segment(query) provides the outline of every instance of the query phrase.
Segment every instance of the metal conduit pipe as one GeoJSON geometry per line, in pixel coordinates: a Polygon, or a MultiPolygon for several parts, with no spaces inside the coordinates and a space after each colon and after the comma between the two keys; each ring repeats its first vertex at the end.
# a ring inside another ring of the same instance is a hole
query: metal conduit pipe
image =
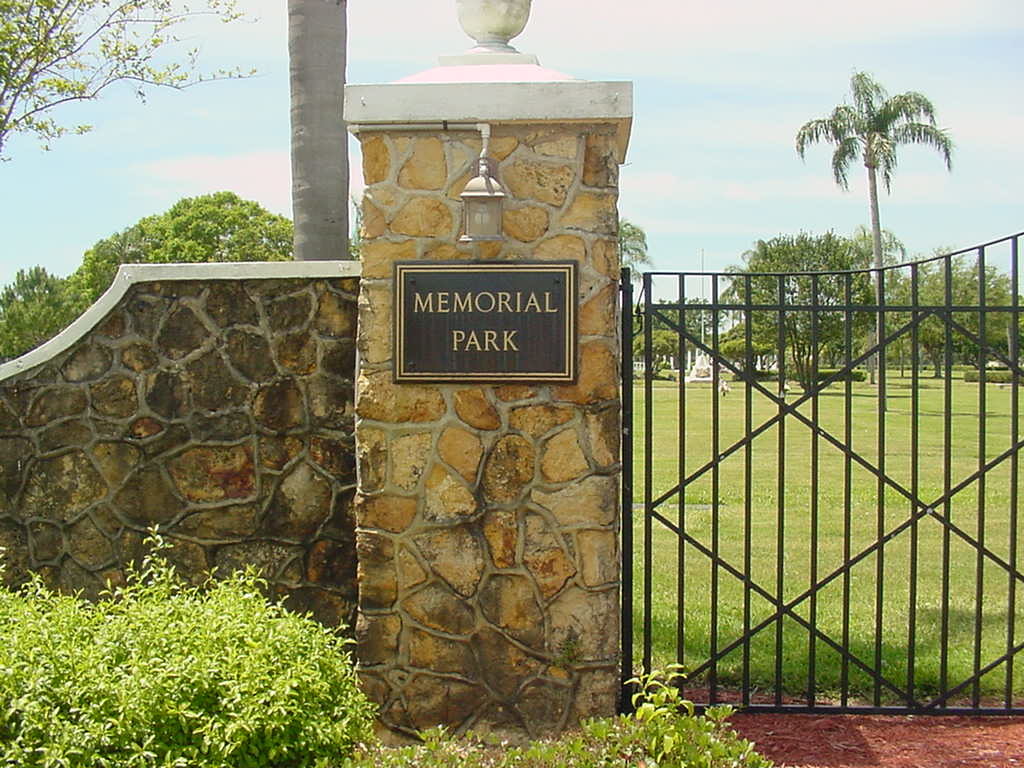
{"type": "Polygon", "coordinates": [[[468,132],[480,132],[482,136],[490,130],[490,124],[471,122],[455,122],[441,121],[428,123],[374,123],[350,124],[350,131],[356,134],[363,132],[379,132],[383,131],[414,132],[426,131],[441,132],[457,131],[468,132]]]}

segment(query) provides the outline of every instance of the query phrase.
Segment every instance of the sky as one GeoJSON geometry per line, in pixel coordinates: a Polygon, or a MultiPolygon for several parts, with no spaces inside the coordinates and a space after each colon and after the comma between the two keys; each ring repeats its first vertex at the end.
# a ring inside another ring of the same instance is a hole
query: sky
{"type": "MultiPolygon", "coordinates": [[[[737,263],[756,240],[803,231],[848,234],[869,223],[864,169],[853,167],[849,192],[840,190],[832,180],[829,146],[813,147],[802,162],[794,150],[794,135],[806,120],[825,116],[847,97],[852,72],[868,71],[893,94],[915,89],[929,97],[956,145],[951,174],[933,149],[902,147],[891,193],[881,197],[881,224],[901,238],[911,256],[972,245],[1024,230],[1024,9],[1022,0],[809,0],[685,2],[674,0],[535,0],[530,23],[512,45],[539,56],[542,65],[585,80],[632,80],[635,98],[632,139],[621,175],[620,214],[645,230],[655,268],[663,270],[721,269],[737,263]]],[[[6,147],[11,159],[0,165],[0,286],[12,281],[17,270],[38,264],[61,276],[74,271],[88,247],[146,216],[163,212],[180,198],[227,189],[290,217],[289,118],[286,0],[240,0],[251,20],[229,25],[205,23],[188,28],[186,44],[200,47],[202,66],[256,68],[249,79],[208,83],[180,92],[152,89],[141,104],[131,87],[114,86],[97,102],[66,106],[54,115],[66,124],[92,123],[92,133],[59,139],[47,153],[31,135],[17,136],[6,147]]],[[[388,82],[436,66],[437,55],[458,54],[473,45],[456,23],[453,0],[349,0],[348,83],[388,82]]],[[[361,190],[358,144],[351,142],[354,195],[361,190]]]]}

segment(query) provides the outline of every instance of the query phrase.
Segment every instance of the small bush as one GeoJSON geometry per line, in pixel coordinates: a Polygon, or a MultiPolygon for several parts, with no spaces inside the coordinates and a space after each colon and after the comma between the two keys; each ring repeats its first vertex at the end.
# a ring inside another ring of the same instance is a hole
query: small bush
{"type": "Polygon", "coordinates": [[[424,744],[400,749],[371,747],[347,764],[345,768],[396,768],[415,765],[419,768],[603,768],[646,765],[655,768],[770,768],[772,763],[755,752],[751,743],[739,737],[727,726],[726,719],[733,711],[728,707],[709,708],[704,716],[695,716],[692,704],[682,699],[671,674],[666,681],[655,675],[633,681],[640,687],[635,699],[636,714],[586,721],[578,732],[568,734],[555,741],[534,742],[526,746],[510,748],[506,745],[482,740],[450,738],[439,728],[421,734],[424,744]]]}
{"type": "Polygon", "coordinates": [[[732,381],[746,381],[751,379],[760,382],[778,381],[778,376],[777,371],[772,370],[768,371],[763,371],[759,370],[753,372],[753,376],[747,373],[740,374],[736,373],[731,374],[732,381]]]}
{"type": "Polygon", "coordinates": [[[183,586],[158,553],[129,575],[127,585],[97,604],[50,592],[37,580],[18,593],[0,589],[0,766],[31,768],[123,768],[311,766],[341,759],[372,734],[372,707],[359,691],[344,639],[310,619],[292,614],[261,596],[262,582],[252,573],[238,574],[200,589],[183,586]]]}
{"type": "MultiPolygon", "coordinates": [[[[1014,376],[1012,371],[1005,369],[986,370],[986,383],[999,384],[1003,384],[1012,383],[1014,376]]],[[[964,382],[980,382],[980,371],[976,369],[965,371],[964,376],[964,382]]]]}
{"type": "MultiPolygon", "coordinates": [[[[842,382],[848,381],[857,382],[862,382],[867,379],[867,375],[865,371],[860,369],[844,370],[842,374],[835,381],[842,382]]],[[[843,369],[819,369],[817,379],[819,382],[830,378],[841,372],[843,369]]]]}

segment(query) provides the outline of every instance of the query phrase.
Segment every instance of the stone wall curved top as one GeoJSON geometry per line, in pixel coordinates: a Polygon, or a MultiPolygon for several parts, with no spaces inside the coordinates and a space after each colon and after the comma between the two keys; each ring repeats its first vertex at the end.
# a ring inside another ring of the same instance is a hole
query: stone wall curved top
{"type": "Polygon", "coordinates": [[[233,262],[198,264],[121,264],[110,288],[78,318],[58,335],[22,356],[0,365],[0,382],[44,364],[68,349],[96,327],[123,298],[133,285],[144,282],[276,279],[358,277],[361,271],[361,263],[353,261],[233,262]]]}
{"type": "Polygon", "coordinates": [[[113,288],[62,336],[4,368],[0,388],[0,548],[5,549],[3,580],[13,586],[35,571],[52,587],[93,596],[123,579],[126,564],[142,555],[146,531],[156,526],[170,546],[169,557],[184,578],[199,583],[214,569],[224,572],[251,565],[263,572],[272,591],[298,610],[308,610],[329,625],[351,620],[356,594],[352,499],[355,488],[354,427],[354,380],[358,264],[305,263],[123,267],[113,288]]]}

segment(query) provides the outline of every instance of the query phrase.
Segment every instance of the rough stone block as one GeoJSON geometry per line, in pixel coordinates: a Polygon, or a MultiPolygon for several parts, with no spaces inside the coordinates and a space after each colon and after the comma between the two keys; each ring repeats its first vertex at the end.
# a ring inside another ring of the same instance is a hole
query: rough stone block
{"type": "Polygon", "coordinates": [[[583,174],[583,183],[588,187],[613,188],[618,187],[619,169],[611,136],[596,134],[591,134],[586,137],[583,174]]]}
{"type": "Polygon", "coordinates": [[[501,425],[501,419],[496,409],[487,399],[482,389],[469,389],[456,392],[454,400],[456,413],[463,422],[472,427],[482,430],[491,430],[498,429],[501,425]]]}
{"type": "Polygon", "coordinates": [[[483,488],[488,500],[499,503],[507,503],[517,500],[534,477],[536,455],[533,444],[520,435],[507,435],[499,440],[486,460],[483,473],[483,488]]]}
{"type": "Polygon", "coordinates": [[[576,573],[576,568],[563,546],[559,536],[553,531],[542,516],[531,513],[526,515],[523,562],[533,577],[541,594],[545,599],[549,599],[559,592],[576,573]]]}
{"type": "Polygon", "coordinates": [[[505,631],[508,635],[530,647],[538,648],[542,646],[544,639],[544,615],[534,591],[534,586],[529,578],[516,574],[492,574],[480,589],[479,606],[485,618],[493,625],[505,631]]]}
{"type": "Polygon", "coordinates": [[[359,527],[382,529],[394,533],[400,533],[406,530],[411,524],[415,517],[417,508],[417,499],[413,497],[404,497],[389,495],[357,498],[356,509],[359,527]]]}
{"type": "Polygon", "coordinates": [[[424,513],[427,520],[437,523],[447,523],[471,517],[477,512],[478,506],[475,496],[464,483],[440,465],[435,465],[427,479],[425,489],[424,513]]]}
{"type": "Polygon", "coordinates": [[[367,186],[386,180],[390,174],[391,160],[390,151],[385,140],[379,136],[371,136],[362,140],[361,148],[364,180],[367,186]]]}
{"type": "Polygon", "coordinates": [[[409,660],[410,666],[438,673],[454,674],[469,678],[477,677],[479,672],[475,658],[468,643],[442,637],[411,627],[407,635],[409,660]]]}
{"type": "Polygon", "coordinates": [[[495,509],[487,512],[483,519],[482,527],[484,536],[488,544],[492,562],[496,568],[510,568],[515,565],[517,556],[518,532],[518,516],[516,512],[511,510],[495,509]]]}
{"type": "Polygon", "coordinates": [[[112,363],[112,357],[109,351],[103,347],[92,344],[87,344],[78,348],[67,360],[62,367],[62,373],[65,380],[73,383],[97,379],[108,371],[112,363]]]}
{"type": "Polygon", "coordinates": [[[541,458],[541,471],[544,477],[548,482],[559,483],[568,481],[579,477],[588,471],[589,466],[575,429],[570,428],[558,433],[546,441],[541,458]]]}
{"type": "Polygon", "coordinates": [[[416,196],[412,198],[400,209],[391,222],[391,229],[394,233],[416,237],[439,237],[452,236],[455,219],[449,206],[440,199],[416,196]]]}
{"type": "Polygon", "coordinates": [[[534,162],[522,160],[513,163],[502,169],[502,180],[515,198],[536,200],[560,208],[566,201],[568,191],[573,182],[574,174],[573,168],[567,165],[534,162]]]}
{"type": "MultiPolygon", "coordinates": [[[[76,450],[61,456],[38,460],[32,464],[28,474],[21,504],[20,512],[25,517],[38,517],[52,520],[65,521],[74,519],[86,508],[106,496],[108,488],[100,474],[81,450],[76,450]]],[[[8,447],[22,441],[5,440],[3,444],[8,447]]]]}
{"type": "Polygon", "coordinates": [[[476,621],[472,607],[467,601],[459,597],[449,588],[438,583],[430,583],[402,601],[402,608],[408,616],[423,626],[453,635],[467,635],[474,629],[476,621]]]}
{"type": "Polygon", "coordinates": [[[484,627],[473,635],[471,643],[480,661],[480,668],[484,682],[502,699],[512,699],[525,681],[541,673],[545,666],[543,662],[525,652],[502,633],[490,627],[484,627]]]}
{"type": "Polygon", "coordinates": [[[390,370],[367,374],[361,377],[357,405],[357,414],[363,418],[392,423],[411,422],[424,423],[438,420],[445,413],[445,404],[441,393],[434,387],[410,385],[396,385],[392,380],[390,370]]]}
{"type": "Polygon", "coordinates": [[[532,242],[540,238],[547,232],[549,224],[549,215],[545,209],[538,207],[507,208],[503,213],[503,230],[506,236],[514,238],[522,242],[532,242]]]}
{"type": "Polygon", "coordinates": [[[179,304],[171,313],[164,323],[156,340],[157,346],[163,355],[173,360],[181,359],[202,346],[206,341],[209,335],[208,331],[201,321],[189,307],[179,304]]]}
{"type": "Polygon", "coordinates": [[[580,237],[573,235],[558,235],[544,240],[538,244],[533,253],[534,258],[542,260],[574,260],[582,263],[586,257],[586,245],[580,237]]]}
{"type": "Polygon", "coordinates": [[[470,597],[475,593],[484,568],[484,555],[482,546],[468,526],[458,525],[415,537],[416,544],[431,570],[443,579],[455,592],[464,597],[470,597]]]}
{"type": "Polygon", "coordinates": [[[619,557],[617,532],[610,530],[583,530],[576,533],[577,547],[581,563],[581,574],[584,585],[592,588],[617,582],[619,578],[619,557]]]}
{"type": "Polygon", "coordinates": [[[228,499],[244,499],[254,496],[256,478],[250,449],[240,445],[229,447],[211,446],[197,447],[185,452],[169,464],[169,472],[182,496],[190,502],[210,502],[228,499]]]}
{"type": "Polygon", "coordinates": [[[412,152],[400,170],[398,180],[400,186],[408,189],[421,190],[440,190],[445,184],[448,174],[444,148],[440,139],[436,137],[426,137],[414,141],[412,152]]]}
{"type": "Polygon", "coordinates": [[[563,227],[608,235],[616,234],[618,225],[617,199],[615,194],[580,192],[576,197],[566,212],[560,217],[559,224],[563,227]]]}
{"type": "Polygon", "coordinates": [[[554,515],[560,525],[566,526],[581,525],[610,525],[616,518],[618,484],[616,476],[591,476],[557,491],[549,492],[538,489],[532,490],[531,501],[548,510],[554,515]]]}
{"type": "Polygon", "coordinates": [[[619,617],[618,590],[588,591],[571,585],[549,605],[551,630],[549,651],[557,654],[560,650],[571,646],[581,662],[608,661],[614,663],[618,661],[619,640],[619,617]]]}
{"type": "Polygon", "coordinates": [[[429,431],[398,435],[391,440],[388,452],[388,462],[390,469],[390,479],[391,483],[406,491],[415,490],[426,471],[433,444],[433,435],[429,431]]]}
{"type": "Polygon", "coordinates": [[[402,622],[398,614],[370,615],[359,615],[356,628],[357,653],[359,664],[366,666],[389,663],[397,655],[402,622]]]}
{"type": "Polygon", "coordinates": [[[578,379],[575,384],[552,387],[552,398],[557,401],[566,401],[584,405],[612,400],[618,398],[618,378],[619,374],[617,354],[610,344],[599,341],[580,344],[580,363],[578,379]]]}
{"type": "Polygon", "coordinates": [[[468,482],[472,483],[476,478],[483,452],[483,445],[480,439],[474,434],[458,427],[448,427],[442,433],[438,441],[438,456],[453,468],[468,482]]]}
{"type": "Polygon", "coordinates": [[[310,538],[330,516],[332,490],[329,482],[308,463],[303,462],[295,466],[283,479],[266,512],[265,529],[269,535],[299,541],[310,538]]]}

